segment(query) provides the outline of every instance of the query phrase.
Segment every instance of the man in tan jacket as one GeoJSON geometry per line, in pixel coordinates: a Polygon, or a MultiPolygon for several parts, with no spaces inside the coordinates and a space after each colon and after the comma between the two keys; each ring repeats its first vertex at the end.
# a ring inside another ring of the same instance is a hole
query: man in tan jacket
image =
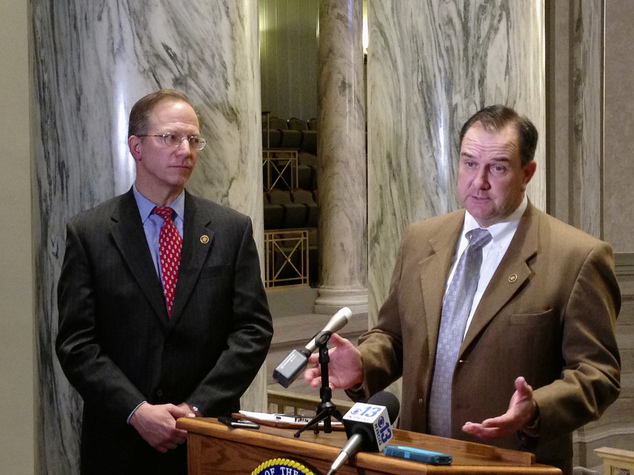
{"type": "MultiPolygon", "coordinates": [[[[476,113],[463,127],[460,138],[458,194],[464,209],[408,226],[400,248],[388,297],[380,311],[377,326],[362,336],[358,350],[349,342],[333,334],[330,368],[331,386],[348,389],[353,398],[363,400],[403,376],[400,428],[534,452],[537,462],[558,466],[567,474],[572,473],[572,431],[595,419],[619,396],[620,361],[615,336],[615,322],[621,305],[611,246],[536,209],[524,194],[537,166],[533,159],[538,134],[533,124],[505,106],[490,106],[476,113]],[[457,344],[457,358],[452,359],[447,390],[433,397],[436,363],[443,349],[437,349],[444,296],[456,272],[457,263],[467,245],[467,233],[476,227],[488,230],[492,239],[483,248],[474,297],[463,329],[450,335],[457,344]],[[437,430],[431,416],[430,399],[438,397],[447,399],[450,410],[446,431],[437,430]]],[[[305,371],[305,379],[315,387],[322,383],[318,366],[305,371]]]]}

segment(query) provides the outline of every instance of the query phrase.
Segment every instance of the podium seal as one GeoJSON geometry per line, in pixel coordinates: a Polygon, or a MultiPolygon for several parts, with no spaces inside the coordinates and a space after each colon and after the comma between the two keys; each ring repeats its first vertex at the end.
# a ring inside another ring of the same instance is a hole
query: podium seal
{"type": "Polygon", "coordinates": [[[312,471],[300,463],[289,459],[275,458],[262,463],[250,475],[298,475],[302,474],[307,475],[315,475],[312,471]]]}

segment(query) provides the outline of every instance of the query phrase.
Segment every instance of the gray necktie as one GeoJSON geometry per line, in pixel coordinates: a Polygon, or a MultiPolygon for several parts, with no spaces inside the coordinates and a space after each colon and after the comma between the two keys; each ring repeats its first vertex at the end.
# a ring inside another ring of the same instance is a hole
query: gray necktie
{"type": "Polygon", "coordinates": [[[482,257],[482,249],[492,238],[490,233],[485,229],[478,228],[466,233],[469,244],[459,260],[452,280],[446,293],[443,303],[429,405],[429,430],[431,434],[447,437],[451,437],[451,407],[452,379],[456,362],[478,283],[482,257]]]}

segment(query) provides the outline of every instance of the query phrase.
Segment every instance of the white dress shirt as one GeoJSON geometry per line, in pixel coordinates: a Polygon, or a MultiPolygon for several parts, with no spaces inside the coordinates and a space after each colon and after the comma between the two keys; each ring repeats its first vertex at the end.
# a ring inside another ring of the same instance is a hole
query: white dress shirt
{"type": "MultiPolygon", "coordinates": [[[[507,250],[518,227],[519,222],[527,207],[528,203],[526,194],[518,208],[502,221],[485,228],[491,233],[492,239],[482,250],[482,260],[478,285],[474,298],[463,337],[466,335],[476,309],[491,279],[507,250]]],[[[456,265],[468,245],[467,232],[481,227],[472,215],[467,211],[456,251],[452,260],[450,273],[445,288],[445,293],[454,275],[456,265]]]]}

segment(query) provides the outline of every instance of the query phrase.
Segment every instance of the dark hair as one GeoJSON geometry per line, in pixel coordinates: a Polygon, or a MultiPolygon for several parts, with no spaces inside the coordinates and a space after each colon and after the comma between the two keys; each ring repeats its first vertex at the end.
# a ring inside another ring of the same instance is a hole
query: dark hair
{"type": "Polygon", "coordinates": [[[492,105],[482,109],[469,118],[460,131],[460,145],[461,145],[465,134],[475,123],[480,123],[485,130],[492,131],[500,131],[509,124],[513,124],[518,132],[521,165],[522,167],[526,166],[534,157],[538,139],[538,133],[536,128],[532,122],[527,118],[519,115],[516,111],[508,107],[501,105],[492,105]]]}
{"type": "Polygon", "coordinates": [[[129,120],[128,137],[135,135],[142,135],[148,133],[150,126],[150,120],[153,109],[158,103],[165,100],[176,101],[182,101],[192,106],[187,96],[183,93],[174,89],[159,89],[161,90],[149,94],[138,100],[131,109],[129,120]]]}

